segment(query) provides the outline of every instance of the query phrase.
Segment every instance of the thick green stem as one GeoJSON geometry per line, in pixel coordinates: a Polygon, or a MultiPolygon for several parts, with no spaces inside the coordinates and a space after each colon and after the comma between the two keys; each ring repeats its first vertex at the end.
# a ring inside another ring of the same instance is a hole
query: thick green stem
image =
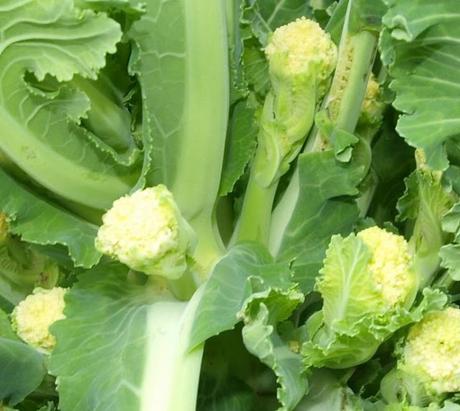
{"type": "Polygon", "coordinates": [[[207,1],[197,0],[188,0],[184,2],[186,23],[186,49],[185,98],[184,123],[180,139],[179,152],[174,153],[176,157],[174,175],[170,187],[184,215],[192,225],[204,214],[211,218],[217,198],[224,155],[229,104],[227,37],[225,19],[225,4],[220,0],[207,1]]]}
{"type": "Polygon", "coordinates": [[[166,301],[152,304],[148,312],[147,323],[148,330],[151,341],[148,346],[143,386],[140,394],[141,402],[140,411],[195,411],[203,350],[202,344],[191,350],[189,346],[191,330],[196,309],[200,301],[202,293],[199,289],[188,303],[182,303],[175,301],[166,301]]]}
{"type": "Polygon", "coordinates": [[[272,207],[277,186],[278,180],[267,186],[262,186],[258,181],[256,177],[258,171],[265,157],[259,148],[256,153],[244,199],[243,205],[235,236],[234,241],[238,242],[245,241],[257,241],[263,244],[268,244],[271,215],[272,207]]]}
{"type": "Polygon", "coordinates": [[[195,257],[201,265],[208,266],[220,253],[221,241],[214,226],[214,211],[220,182],[225,146],[229,99],[227,40],[225,17],[225,3],[220,0],[207,1],[195,0],[188,0],[184,2],[186,22],[186,86],[184,122],[179,150],[176,154],[174,177],[170,187],[183,214],[198,234],[199,242],[195,257]]]}
{"type": "Polygon", "coordinates": [[[147,13],[133,28],[139,32],[138,43],[141,64],[137,66],[143,88],[143,97],[154,141],[152,152],[152,168],[147,182],[152,185],[165,184],[172,193],[183,215],[196,232],[199,243],[194,257],[200,265],[206,266],[222,252],[221,240],[215,227],[215,208],[220,182],[225,149],[229,104],[228,44],[226,25],[226,4],[224,0],[179,0],[163,2],[147,0],[147,13]]]}
{"type": "MultiPolygon", "coordinates": [[[[377,38],[373,33],[363,31],[348,38],[343,42],[343,46],[339,51],[339,61],[329,94],[325,100],[325,106],[331,120],[336,127],[344,131],[352,133],[355,129],[359,119],[369,77],[376,52],[377,38]]],[[[329,146],[330,142],[324,141],[318,129],[315,129],[312,136],[307,142],[304,152],[319,151],[325,147],[329,146]]]]}
{"type": "Polygon", "coordinates": [[[176,280],[172,280],[168,281],[168,288],[178,299],[182,301],[186,301],[190,299],[193,295],[197,288],[192,272],[188,271],[183,274],[183,276],[176,280]]]}

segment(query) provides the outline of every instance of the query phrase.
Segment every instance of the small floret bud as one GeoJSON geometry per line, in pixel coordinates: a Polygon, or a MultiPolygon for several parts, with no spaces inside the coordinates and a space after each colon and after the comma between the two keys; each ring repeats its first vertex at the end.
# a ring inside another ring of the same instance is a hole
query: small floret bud
{"type": "Polygon", "coordinates": [[[282,26],[275,30],[265,50],[269,63],[270,72],[275,78],[292,80],[294,78],[312,81],[320,84],[327,81],[335,67],[337,56],[337,50],[329,35],[315,22],[302,17],[286,25],[282,26]]]}
{"type": "Polygon", "coordinates": [[[49,352],[54,348],[56,341],[54,336],[50,333],[49,328],[55,321],[65,318],[63,311],[65,306],[64,297],[67,290],[60,287],[55,287],[51,289],[36,288],[31,295],[28,296],[16,306],[12,313],[12,325],[14,330],[21,339],[30,345],[44,352],[49,352]]]}
{"type": "Polygon", "coordinates": [[[417,288],[416,274],[412,267],[412,259],[407,241],[401,236],[389,232],[376,226],[360,231],[357,235],[372,252],[372,256],[368,266],[374,280],[384,300],[391,306],[397,305],[399,303],[406,303],[409,298],[411,303],[417,288]]]}
{"type": "Polygon", "coordinates": [[[383,112],[385,108],[385,104],[381,101],[381,89],[379,84],[372,73],[367,84],[366,92],[362,107],[359,121],[360,125],[379,125],[382,120],[383,112]]]}

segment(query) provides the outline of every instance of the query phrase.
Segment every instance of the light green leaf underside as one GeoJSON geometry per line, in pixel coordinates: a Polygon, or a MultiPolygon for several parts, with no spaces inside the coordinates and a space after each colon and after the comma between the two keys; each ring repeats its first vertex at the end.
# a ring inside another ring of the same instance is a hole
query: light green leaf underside
{"type": "Polygon", "coordinates": [[[269,290],[265,294],[250,298],[242,313],[245,324],[242,331],[244,344],[251,353],[260,359],[263,363],[272,368],[277,378],[278,387],[277,396],[280,406],[279,411],[285,411],[292,410],[304,395],[307,389],[307,379],[304,373],[304,368],[301,355],[291,350],[288,342],[282,339],[277,330],[278,323],[286,319],[303,300],[303,295],[293,286],[284,290],[269,290]]]}
{"type": "Polygon", "coordinates": [[[176,410],[192,411],[196,400],[202,348],[198,348],[190,353],[186,351],[189,322],[186,318],[189,304],[175,300],[146,285],[139,285],[127,279],[128,269],[118,264],[107,264],[98,267],[81,275],[77,284],[67,293],[66,300],[65,319],[53,325],[53,332],[57,338],[57,344],[50,361],[50,372],[58,377],[58,389],[60,396],[60,410],[65,411],[137,411],[171,411],[176,410]]]}
{"type": "Polygon", "coordinates": [[[295,280],[299,281],[304,291],[311,291],[316,277],[321,266],[327,246],[333,234],[348,234],[351,230],[358,217],[358,210],[352,199],[344,196],[352,196],[358,193],[356,186],[362,178],[363,168],[337,162],[332,151],[327,152],[302,154],[298,160],[300,188],[298,196],[294,201],[295,205],[287,227],[283,233],[272,232],[272,235],[282,236],[277,259],[282,260],[294,260],[295,280]]]}
{"type": "Polygon", "coordinates": [[[448,236],[442,231],[442,221],[445,214],[449,211],[455,200],[453,193],[440,180],[440,176],[426,169],[417,169],[405,180],[406,186],[406,191],[397,204],[400,220],[413,224],[410,243],[415,255],[414,266],[422,286],[430,283],[433,276],[439,268],[440,258],[440,249],[446,241],[448,236]]]}
{"type": "Polygon", "coordinates": [[[112,201],[129,190],[131,175],[125,169],[123,178],[110,155],[100,152],[96,146],[90,144],[84,132],[76,123],[87,107],[82,94],[66,87],[55,95],[43,95],[31,92],[23,76],[29,71],[40,81],[47,76],[53,76],[59,81],[69,81],[75,74],[95,79],[98,70],[104,66],[106,53],[115,52],[115,46],[121,36],[119,25],[104,15],[75,9],[71,0],[27,1],[4,0],[0,7],[0,31],[3,35],[0,51],[0,149],[16,164],[42,185],[63,197],[94,208],[103,209],[110,206],[112,201]]]}
{"type": "Polygon", "coordinates": [[[372,255],[370,251],[364,244],[361,239],[352,234],[345,239],[339,236],[333,236],[328,247],[320,277],[318,278],[317,287],[323,298],[324,304],[322,309],[324,321],[331,329],[338,331],[345,331],[350,328],[364,316],[368,313],[376,313],[385,309],[385,304],[368,267],[372,255]]]}
{"type": "Polygon", "coordinates": [[[434,2],[427,0],[385,0],[390,9],[383,19],[386,29],[381,40],[381,50],[384,63],[389,66],[389,72],[393,79],[390,86],[396,95],[394,106],[404,113],[398,123],[397,130],[412,146],[423,148],[426,152],[429,164],[437,169],[445,169],[448,165],[444,146],[445,142],[459,133],[460,125],[460,109],[458,103],[458,96],[460,88],[460,80],[458,74],[458,67],[460,63],[460,14],[457,0],[442,0],[434,2]]]}
{"type": "Polygon", "coordinates": [[[10,220],[10,226],[11,232],[20,236],[25,241],[41,245],[54,244],[61,244],[67,247],[70,255],[77,266],[90,267],[97,263],[101,255],[94,247],[94,242],[97,232],[97,227],[39,198],[25,189],[0,169],[0,187],[1,191],[8,194],[0,196],[0,210],[7,214],[10,220]]]}
{"type": "Polygon", "coordinates": [[[259,293],[263,293],[272,288],[278,288],[283,289],[292,286],[289,267],[287,263],[274,263],[271,257],[265,249],[257,244],[248,243],[235,246],[216,265],[211,276],[204,287],[203,296],[198,306],[193,326],[190,343],[192,347],[203,342],[207,339],[224,331],[231,329],[240,321],[238,314],[249,298],[253,298],[259,293]]]}
{"type": "Polygon", "coordinates": [[[46,373],[44,358],[41,354],[18,339],[11,328],[9,321],[6,314],[0,309],[0,403],[4,402],[5,404],[14,405],[23,400],[29,394],[38,387],[46,373]]]}

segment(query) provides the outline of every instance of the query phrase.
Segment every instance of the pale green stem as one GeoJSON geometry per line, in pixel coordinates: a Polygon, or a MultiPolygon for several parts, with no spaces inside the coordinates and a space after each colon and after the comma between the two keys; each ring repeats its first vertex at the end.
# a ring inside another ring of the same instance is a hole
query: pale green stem
{"type": "MultiPolygon", "coordinates": [[[[330,118],[336,127],[348,132],[353,132],[357,124],[366,90],[368,79],[376,53],[377,39],[374,34],[367,32],[361,32],[353,36],[347,36],[349,40],[344,40],[339,51],[339,59],[330,92],[325,101],[326,110],[332,104],[337,108],[329,112],[330,118]]],[[[284,233],[291,219],[300,191],[300,181],[298,168],[296,168],[288,186],[273,213],[270,233],[269,248],[272,254],[276,255],[279,251],[284,233]]],[[[322,150],[329,142],[324,142],[318,130],[314,129],[303,151],[309,152],[322,150]]]]}
{"type": "Polygon", "coordinates": [[[265,159],[265,156],[261,149],[257,149],[255,158],[252,166],[249,180],[244,199],[243,205],[234,240],[235,242],[250,241],[257,241],[263,244],[267,244],[270,224],[272,207],[277,186],[278,179],[268,186],[264,186],[260,185],[256,176],[261,164],[265,159]]]}
{"type": "Polygon", "coordinates": [[[184,216],[197,233],[199,241],[195,257],[200,265],[207,267],[221,255],[223,248],[221,240],[215,227],[215,205],[217,200],[224,155],[229,105],[229,89],[226,23],[225,18],[226,4],[221,0],[206,1],[198,0],[184,0],[186,23],[187,70],[185,83],[187,88],[184,117],[184,127],[176,157],[173,181],[167,182],[184,216]]]}

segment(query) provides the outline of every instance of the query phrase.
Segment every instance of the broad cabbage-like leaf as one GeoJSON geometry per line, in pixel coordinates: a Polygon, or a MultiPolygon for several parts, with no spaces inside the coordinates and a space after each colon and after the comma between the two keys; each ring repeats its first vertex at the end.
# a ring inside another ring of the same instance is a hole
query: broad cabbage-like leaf
{"type": "Polygon", "coordinates": [[[4,312],[0,310],[0,382],[0,402],[10,405],[14,405],[20,402],[29,394],[37,388],[43,379],[46,373],[45,359],[43,355],[23,342],[14,334],[7,316],[4,312]]]}
{"type": "Polygon", "coordinates": [[[240,314],[243,318],[245,324],[242,331],[243,340],[247,349],[273,370],[277,378],[278,387],[277,396],[280,406],[279,411],[293,410],[307,390],[308,386],[301,355],[290,346],[290,341],[284,338],[277,329],[279,323],[285,320],[303,300],[303,295],[293,285],[289,288],[284,290],[271,290],[261,295],[251,297],[248,301],[240,314]]]}
{"type": "Polygon", "coordinates": [[[19,235],[25,241],[42,245],[53,244],[60,244],[66,246],[76,266],[90,267],[97,263],[101,255],[94,247],[94,242],[97,232],[97,226],[89,223],[40,198],[22,186],[0,169],[0,189],[9,194],[0,196],[0,208],[10,219],[9,225],[11,233],[19,235]]]}
{"type": "Polygon", "coordinates": [[[450,189],[443,184],[440,173],[424,168],[420,168],[413,172],[406,180],[406,191],[397,204],[400,221],[406,221],[413,226],[410,239],[410,244],[414,257],[415,268],[419,275],[422,286],[430,283],[440,264],[440,249],[447,242],[448,238],[442,228],[442,220],[452,206],[455,198],[450,189]]]}
{"type": "Polygon", "coordinates": [[[350,197],[358,194],[357,186],[363,177],[364,168],[353,164],[346,164],[336,161],[334,152],[330,150],[324,152],[301,154],[298,161],[299,177],[299,189],[294,198],[286,196],[289,207],[280,204],[280,210],[275,210],[271,233],[271,250],[279,260],[294,260],[293,266],[295,273],[295,278],[300,284],[304,291],[311,291],[316,277],[321,267],[327,246],[333,234],[349,234],[358,217],[358,208],[350,197]],[[282,231],[278,226],[283,226],[286,218],[290,218],[282,231]]]}
{"type": "Polygon", "coordinates": [[[196,312],[191,338],[191,347],[203,342],[207,339],[224,331],[232,329],[240,320],[238,314],[249,301],[260,296],[265,296],[269,290],[289,290],[293,285],[289,263],[276,263],[264,247],[255,243],[243,243],[232,248],[216,265],[209,279],[204,286],[203,295],[196,312]]]}
{"type": "MultiPolygon", "coordinates": [[[[383,296],[369,269],[371,252],[358,237],[353,234],[344,239],[339,236],[334,236],[328,249],[322,273],[318,280],[317,287],[323,298],[323,308],[308,319],[307,323],[308,337],[302,348],[305,365],[317,367],[345,368],[362,364],[373,356],[381,343],[391,336],[394,332],[406,325],[420,320],[426,312],[441,308],[447,301],[447,296],[437,290],[424,289],[422,301],[412,309],[410,298],[406,304],[399,303],[391,305],[383,296]]],[[[413,294],[412,283],[404,285],[412,287],[406,293],[413,294]]]]}
{"type": "Polygon", "coordinates": [[[0,91],[0,150],[14,163],[27,173],[29,177],[63,198],[98,209],[109,207],[113,200],[128,191],[132,183],[131,172],[119,168],[110,156],[88,141],[86,133],[78,124],[90,107],[87,96],[73,86],[63,85],[51,91],[30,85],[55,78],[58,82],[68,82],[77,74],[84,78],[95,78],[98,70],[104,66],[106,54],[115,52],[115,46],[121,36],[119,25],[105,15],[75,8],[72,0],[25,1],[5,0],[0,7],[0,29],[5,34],[0,51],[0,73],[2,80],[0,91]]]}
{"type": "Polygon", "coordinates": [[[82,274],[77,284],[69,290],[66,296],[65,319],[57,322],[51,328],[58,341],[50,360],[50,372],[57,377],[57,385],[60,397],[60,409],[64,411],[104,411],[111,409],[115,411],[138,410],[195,410],[195,406],[202,352],[202,344],[189,352],[189,334],[194,310],[199,294],[190,303],[177,301],[159,286],[138,283],[128,276],[128,270],[117,263],[99,266],[82,274]]]}
{"type": "Polygon", "coordinates": [[[395,93],[394,107],[403,112],[397,126],[398,132],[414,147],[423,148],[426,152],[429,165],[437,169],[445,169],[448,165],[444,144],[451,138],[457,136],[460,125],[460,110],[457,103],[460,84],[458,73],[458,61],[460,57],[460,19],[457,0],[440,0],[435,2],[428,0],[384,0],[389,9],[383,20],[386,28],[382,35],[380,46],[383,62],[387,66],[392,79],[390,87],[395,93]]]}

